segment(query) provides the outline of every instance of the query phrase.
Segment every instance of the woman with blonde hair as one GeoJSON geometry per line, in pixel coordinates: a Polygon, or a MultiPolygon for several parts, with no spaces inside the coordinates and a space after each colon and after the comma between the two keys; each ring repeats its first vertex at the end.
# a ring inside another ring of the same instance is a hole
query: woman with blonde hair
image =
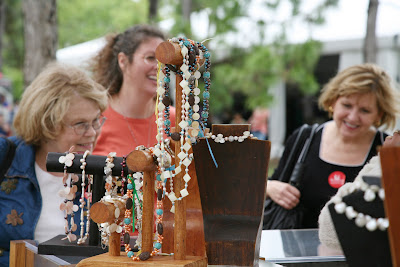
{"type": "MultiPolygon", "coordinates": [[[[15,154],[5,173],[4,177],[0,177],[1,184],[0,197],[0,266],[8,266],[10,241],[26,239],[35,240],[40,243],[61,234],[65,234],[65,214],[60,208],[66,198],[60,196],[56,193],[65,188],[66,184],[71,184],[70,178],[63,182],[63,173],[49,173],[46,169],[46,157],[49,152],[65,153],[70,150],[77,153],[92,152],[105,119],[102,114],[107,105],[107,92],[104,87],[92,80],[85,72],[74,67],[53,63],[40,73],[23,94],[19,109],[14,121],[16,136],[8,138],[16,145],[15,154]]],[[[7,153],[7,139],[0,138],[0,165],[3,169],[6,161],[10,159],[7,153]]],[[[75,203],[79,200],[79,192],[75,197],[75,203]]],[[[78,226],[79,215],[74,218],[78,226]]]]}
{"type": "Polygon", "coordinates": [[[358,173],[369,160],[377,154],[377,147],[382,145],[387,135],[380,131],[377,127],[391,128],[395,125],[396,117],[400,112],[398,92],[392,87],[390,78],[383,69],[373,64],[360,64],[348,68],[340,72],[325,85],[319,98],[319,107],[328,112],[332,120],[324,123],[319,126],[310,147],[309,152],[305,160],[305,170],[301,180],[301,187],[297,188],[289,184],[277,180],[286,163],[287,159],[297,135],[298,129],[288,138],[283,155],[276,170],[268,182],[267,191],[267,196],[286,209],[292,209],[301,203],[304,208],[304,216],[301,228],[318,228],[318,216],[323,206],[337,191],[344,183],[353,181],[358,173]]]}

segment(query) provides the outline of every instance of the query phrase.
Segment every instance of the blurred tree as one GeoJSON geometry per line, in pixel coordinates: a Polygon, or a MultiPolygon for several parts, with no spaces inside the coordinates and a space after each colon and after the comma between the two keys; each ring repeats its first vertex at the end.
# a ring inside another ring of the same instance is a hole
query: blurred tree
{"type": "Polygon", "coordinates": [[[377,46],[376,33],[376,22],[378,10],[379,2],[379,0],[370,0],[369,3],[368,9],[367,24],[366,35],[364,41],[363,52],[364,62],[375,63],[376,63],[377,46]]]}
{"type": "Polygon", "coordinates": [[[24,71],[24,81],[25,87],[29,85],[48,63],[55,60],[58,39],[57,22],[57,11],[56,0],[23,0],[22,4],[24,19],[24,37],[26,41],[25,44],[24,71]]]}
{"type": "Polygon", "coordinates": [[[108,33],[122,31],[135,24],[148,22],[149,4],[149,0],[138,0],[134,1],[130,0],[88,0],[84,1],[78,0],[57,0],[59,32],[59,47],[62,48],[104,36],[108,33]]]}
{"type": "Polygon", "coordinates": [[[6,6],[5,0],[0,0],[0,72],[2,72],[3,59],[1,55],[2,55],[2,49],[3,43],[2,41],[4,33],[5,25],[5,4],[6,6]]]}
{"type": "MultiPolygon", "coordinates": [[[[214,38],[204,43],[213,53],[212,68],[213,87],[211,108],[213,112],[218,112],[230,106],[233,92],[244,92],[249,95],[247,104],[250,108],[259,105],[267,106],[272,99],[267,90],[279,79],[298,84],[305,93],[312,93],[319,89],[312,74],[314,65],[319,55],[320,44],[313,40],[300,44],[288,44],[286,33],[287,26],[301,19],[311,25],[322,24],[324,20],[324,12],[327,8],[337,5],[338,0],[319,0],[320,4],[311,10],[303,11],[304,0],[257,0],[265,9],[273,12],[282,6],[291,6],[291,19],[283,21],[272,21],[269,15],[254,19],[248,11],[250,5],[255,0],[232,0],[228,1],[214,0],[92,0],[83,1],[77,0],[57,0],[58,34],[58,48],[65,47],[100,37],[110,32],[119,32],[134,24],[159,22],[163,21],[163,25],[173,22],[169,32],[169,36],[184,36],[201,42],[200,38],[214,38]],[[240,31],[245,20],[253,23],[248,33],[255,37],[256,42],[251,43],[243,36],[232,37],[240,31]],[[201,17],[201,23],[192,26],[193,17],[201,17]],[[270,35],[270,27],[274,27],[273,32],[281,32],[275,36],[270,35]],[[198,32],[202,32],[201,37],[194,35],[198,32]]],[[[3,52],[6,65],[21,69],[23,65],[23,34],[21,0],[6,0],[6,25],[3,52]]],[[[8,72],[15,74],[12,70],[8,72]]]]}
{"type": "Polygon", "coordinates": [[[257,1],[267,11],[274,12],[283,5],[290,8],[290,19],[282,21],[273,21],[267,13],[263,18],[253,18],[248,11],[251,4],[256,1],[247,0],[218,1],[212,0],[164,0],[161,8],[164,12],[164,18],[173,17],[175,22],[170,33],[175,36],[184,36],[199,41],[194,32],[206,32],[207,38],[214,38],[205,44],[212,50],[213,57],[212,64],[212,95],[210,106],[213,113],[220,113],[231,106],[233,102],[232,96],[234,92],[243,92],[247,94],[247,106],[250,110],[257,106],[268,106],[273,99],[267,90],[279,80],[297,84],[304,94],[314,94],[320,87],[313,75],[315,65],[320,57],[321,45],[318,41],[312,40],[297,44],[289,44],[286,32],[291,23],[302,21],[311,26],[324,24],[324,13],[328,8],[337,6],[339,0],[321,0],[310,11],[303,8],[306,1],[296,0],[269,0],[257,1]],[[204,13],[208,19],[197,25],[191,25],[190,16],[200,16],[204,17],[204,13]],[[250,29],[248,33],[254,39],[251,43],[247,38],[238,34],[243,26],[250,29]],[[279,33],[274,36],[268,34],[275,31],[279,33]],[[253,27],[249,26],[248,21],[253,22],[253,27]],[[191,11],[188,18],[188,7],[191,11]],[[195,28],[200,29],[193,32],[195,28]],[[170,7],[175,5],[175,9],[170,7]]]}
{"type": "Polygon", "coordinates": [[[158,4],[158,0],[149,0],[149,22],[153,24],[154,23],[156,22],[157,18],[158,4]]]}

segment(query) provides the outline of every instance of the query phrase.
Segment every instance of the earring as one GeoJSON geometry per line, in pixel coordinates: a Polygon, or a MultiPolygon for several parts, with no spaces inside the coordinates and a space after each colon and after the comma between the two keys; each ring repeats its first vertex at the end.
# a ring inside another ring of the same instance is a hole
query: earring
{"type": "Polygon", "coordinates": [[[332,113],[334,112],[332,111],[334,111],[332,106],[329,106],[328,109],[329,112],[332,113]]]}
{"type": "Polygon", "coordinates": [[[374,125],[377,129],[380,125],[381,127],[382,122],[381,118],[380,120],[379,118],[375,123],[374,121],[374,125]]]}

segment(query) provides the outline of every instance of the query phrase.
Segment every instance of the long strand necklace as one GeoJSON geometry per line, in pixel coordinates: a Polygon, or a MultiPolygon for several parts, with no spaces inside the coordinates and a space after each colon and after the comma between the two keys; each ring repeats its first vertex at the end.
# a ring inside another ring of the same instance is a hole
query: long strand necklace
{"type": "MultiPolygon", "coordinates": [[[[135,143],[135,147],[141,145],[137,140],[132,128],[131,127],[130,123],[122,110],[122,106],[119,97],[118,98],[118,103],[121,108],[120,112],[127,126],[131,136],[132,136],[133,140],[135,143]]],[[[151,124],[151,116],[148,120],[148,131],[146,147],[149,147],[150,145],[151,124]]]]}

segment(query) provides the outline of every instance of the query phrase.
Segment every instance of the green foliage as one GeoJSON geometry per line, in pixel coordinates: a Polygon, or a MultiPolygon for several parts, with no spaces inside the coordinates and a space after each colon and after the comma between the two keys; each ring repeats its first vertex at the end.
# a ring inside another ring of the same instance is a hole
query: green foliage
{"type": "MultiPolygon", "coordinates": [[[[174,24],[170,31],[169,36],[185,36],[194,40],[201,41],[192,32],[192,26],[202,28],[202,32],[206,32],[208,37],[214,38],[214,46],[210,51],[213,56],[211,69],[212,73],[212,83],[210,105],[212,112],[218,113],[230,108],[232,104],[232,94],[236,92],[242,92],[248,95],[247,107],[251,109],[257,106],[267,106],[273,101],[268,89],[282,78],[285,82],[297,84],[304,93],[313,93],[319,88],[312,74],[319,56],[321,45],[315,41],[309,41],[303,44],[288,44],[286,37],[286,27],[292,22],[284,20],[281,24],[281,33],[271,40],[267,30],[271,25],[268,15],[255,21],[256,26],[251,30],[251,34],[259,37],[259,42],[253,44],[249,47],[241,47],[239,42],[235,44],[228,43],[224,37],[232,33],[238,32],[240,19],[252,19],[247,12],[251,0],[192,0],[192,15],[203,13],[207,14],[208,22],[192,25],[182,17],[182,0],[159,0],[159,9],[157,17],[161,20],[173,20],[174,24]]],[[[57,0],[59,36],[59,48],[68,46],[100,37],[111,32],[120,32],[134,24],[141,23],[148,23],[148,16],[149,0],[85,0],[57,0]]],[[[21,0],[5,0],[8,5],[6,23],[6,34],[3,38],[3,54],[5,73],[12,80],[17,98],[22,91],[22,72],[24,48],[21,0]]],[[[310,24],[320,24],[324,22],[324,11],[328,8],[337,5],[338,0],[321,0],[319,5],[305,13],[302,8],[305,0],[265,0],[260,2],[271,11],[280,8],[283,2],[289,3],[291,7],[292,20],[300,18],[310,24]]]]}
{"type": "Polygon", "coordinates": [[[12,81],[13,95],[14,99],[20,99],[24,90],[24,87],[23,74],[20,68],[16,68],[8,66],[4,66],[3,72],[5,77],[11,80],[12,81]]]}
{"type": "MultiPolygon", "coordinates": [[[[266,36],[267,29],[274,23],[268,16],[255,21],[256,27],[250,30],[252,34],[259,37],[259,42],[254,43],[249,47],[241,47],[239,42],[236,44],[228,43],[224,37],[238,31],[238,21],[243,18],[252,19],[247,12],[251,0],[233,0],[229,1],[215,0],[192,0],[192,14],[202,12],[207,14],[209,21],[195,27],[207,27],[208,37],[218,37],[214,41],[214,46],[210,50],[213,55],[211,73],[212,71],[212,83],[210,103],[211,112],[218,113],[231,108],[233,100],[232,96],[234,92],[241,92],[247,95],[247,108],[251,110],[258,106],[268,107],[274,99],[268,90],[280,80],[297,86],[304,94],[313,94],[320,88],[313,75],[315,65],[319,59],[321,48],[321,43],[312,40],[299,44],[289,44],[286,37],[286,28],[294,21],[303,21],[310,25],[324,23],[324,12],[327,8],[337,6],[338,0],[322,0],[311,10],[304,11],[305,0],[265,0],[261,2],[268,10],[276,10],[285,2],[290,5],[291,18],[280,23],[281,31],[271,41],[271,36],[266,36]]],[[[181,17],[181,1],[175,0],[163,0],[162,6],[168,5],[170,11],[173,16],[175,23],[171,30],[171,36],[185,36],[192,39],[197,40],[191,31],[192,26],[181,17]]]]}
{"type": "Polygon", "coordinates": [[[59,35],[59,47],[61,48],[83,42],[103,36],[111,32],[120,32],[135,24],[147,22],[148,6],[148,1],[144,0],[135,1],[121,0],[88,0],[84,1],[78,0],[57,0],[58,15],[59,35]]]}

